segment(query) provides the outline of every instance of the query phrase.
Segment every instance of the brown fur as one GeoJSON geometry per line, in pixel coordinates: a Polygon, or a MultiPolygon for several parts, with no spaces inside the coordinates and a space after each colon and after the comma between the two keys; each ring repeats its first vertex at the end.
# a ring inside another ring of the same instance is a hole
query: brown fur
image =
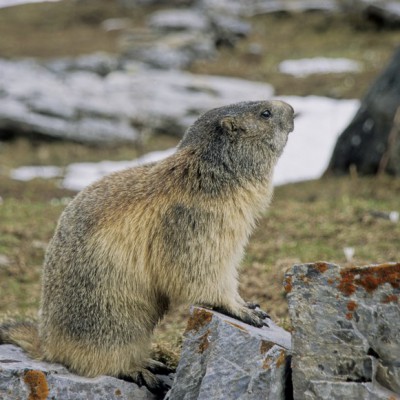
{"type": "Polygon", "coordinates": [[[157,383],[154,377],[146,368],[153,363],[149,358],[150,338],[154,327],[173,303],[182,302],[206,305],[220,310],[250,324],[261,326],[265,315],[245,303],[238,294],[237,270],[249,236],[260,213],[269,204],[272,194],[271,184],[273,168],[283,149],[289,132],[293,129],[293,109],[285,103],[277,101],[241,103],[213,110],[205,114],[189,129],[174,155],[160,162],[112,174],[82,191],[68,206],[62,215],[46,255],[43,276],[43,289],[39,325],[39,340],[28,348],[17,327],[3,331],[3,341],[12,341],[47,360],[62,363],[78,374],[93,376],[101,374],[130,376],[137,381],[142,377],[151,387],[157,383]],[[261,114],[269,109],[271,116],[261,114]]]}

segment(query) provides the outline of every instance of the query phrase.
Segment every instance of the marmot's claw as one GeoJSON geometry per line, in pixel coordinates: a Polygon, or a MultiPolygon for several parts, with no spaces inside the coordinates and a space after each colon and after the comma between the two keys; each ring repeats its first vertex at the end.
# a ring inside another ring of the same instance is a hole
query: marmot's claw
{"type": "Polygon", "coordinates": [[[264,319],[263,321],[263,326],[268,327],[269,327],[269,325],[264,319]]]}
{"type": "Polygon", "coordinates": [[[265,319],[267,318],[271,319],[269,315],[269,314],[262,310],[263,309],[257,308],[259,309],[255,309],[254,311],[261,319],[265,319]]]}
{"type": "Polygon", "coordinates": [[[256,303],[250,302],[246,302],[245,305],[246,303],[246,307],[252,310],[253,310],[260,307],[260,305],[256,303]]]}
{"type": "Polygon", "coordinates": [[[246,302],[245,305],[247,308],[255,312],[259,318],[263,319],[267,318],[271,319],[268,313],[267,313],[261,309],[259,304],[251,302],[246,302]]]}
{"type": "Polygon", "coordinates": [[[149,361],[148,359],[148,364],[147,369],[154,374],[169,375],[167,374],[171,373],[176,371],[172,368],[168,367],[167,365],[162,362],[156,360],[150,359],[149,361]]]}

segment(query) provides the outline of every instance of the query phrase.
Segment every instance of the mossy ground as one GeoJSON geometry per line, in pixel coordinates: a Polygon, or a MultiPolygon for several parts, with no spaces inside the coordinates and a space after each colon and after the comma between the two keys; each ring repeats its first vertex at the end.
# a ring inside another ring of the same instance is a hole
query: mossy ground
{"type": "MultiPolygon", "coordinates": [[[[288,326],[286,301],[282,285],[284,271],[294,263],[324,260],[346,265],[343,247],[353,247],[355,251],[353,263],[358,265],[398,260],[398,246],[400,242],[400,225],[371,216],[370,210],[388,211],[399,210],[400,181],[389,177],[367,178],[354,176],[337,179],[331,178],[277,187],[271,208],[264,215],[250,241],[241,274],[241,292],[245,299],[259,302],[275,319],[288,326]]],[[[233,49],[223,49],[215,60],[199,61],[190,69],[195,72],[237,76],[273,83],[278,94],[315,94],[344,98],[359,98],[365,92],[372,80],[384,66],[400,38],[400,31],[379,31],[368,25],[355,28],[346,17],[335,17],[318,12],[295,16],[283,15],[261,16],[254,18],[254,30],[250,37],[233,49]],[[360,74],[328,74],[299,79],[280,74],[277,69],[279,62],[289,58],[313,57],[314,56],[348,57],[363,62],[364,68],[360,74]],[[262,48],[259,54],[252,54],[253,47],[262,48]]],[[[43,165],[50,164],[64,166],[71,162],[84,161],[131,159],[146,151],[171,147],[178,141],[175,137],[161,136],[151,139],[139,149],[124,146],[113,148],[91,147],[73,143],[32,141],[25,139],[0,143],[0,254],[9,260],[0,265],[0,316],[16,314],[34,316],[38,308],[40,293],[40,274],[45,249],[65,204],[75,194],[59,188],[57,180],[44,181],[39,179],[25,183],[13,181],[8,176],[10,169],[23,165],[43,165]]],[[[104,32],[99,26],[102,20],[112,17],[131,17],[135,25],[142,24],[147,10],[137,9],[127,12],[118,8],[113,1],[91,1],[78,3],[66,2],[29,5],[0,10],[0,57],[20,57],[31,56],[46,58],[83,54],[99,50],[117,52],[117,34],[104,32]]],[[[179,342],[187,312],[186,306],[170,314],[157,331],[157,343],[167,342],[172,348],[179,342]]]]}

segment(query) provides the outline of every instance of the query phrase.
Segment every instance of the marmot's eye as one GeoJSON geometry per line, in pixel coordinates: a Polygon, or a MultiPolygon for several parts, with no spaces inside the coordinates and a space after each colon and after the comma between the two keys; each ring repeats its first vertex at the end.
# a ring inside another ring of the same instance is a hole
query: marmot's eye
{"type": "Polygon", "coordinates": [[[261,117],[265,119],[269,119],[272,115],[271,111],[267,110],[265,110],[261,113],[261,117]]]}

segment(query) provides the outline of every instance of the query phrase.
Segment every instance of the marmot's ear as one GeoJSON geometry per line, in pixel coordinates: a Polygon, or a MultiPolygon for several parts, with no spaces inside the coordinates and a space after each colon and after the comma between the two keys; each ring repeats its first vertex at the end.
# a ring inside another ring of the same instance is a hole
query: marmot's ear
{"type": "Polygon", "coordinates": [[[234,117],[230,116],[224,116],[220,122],[220,125],[225,133],[232,135],[234,135],[237,130],[237,125],[234,117]]]}

